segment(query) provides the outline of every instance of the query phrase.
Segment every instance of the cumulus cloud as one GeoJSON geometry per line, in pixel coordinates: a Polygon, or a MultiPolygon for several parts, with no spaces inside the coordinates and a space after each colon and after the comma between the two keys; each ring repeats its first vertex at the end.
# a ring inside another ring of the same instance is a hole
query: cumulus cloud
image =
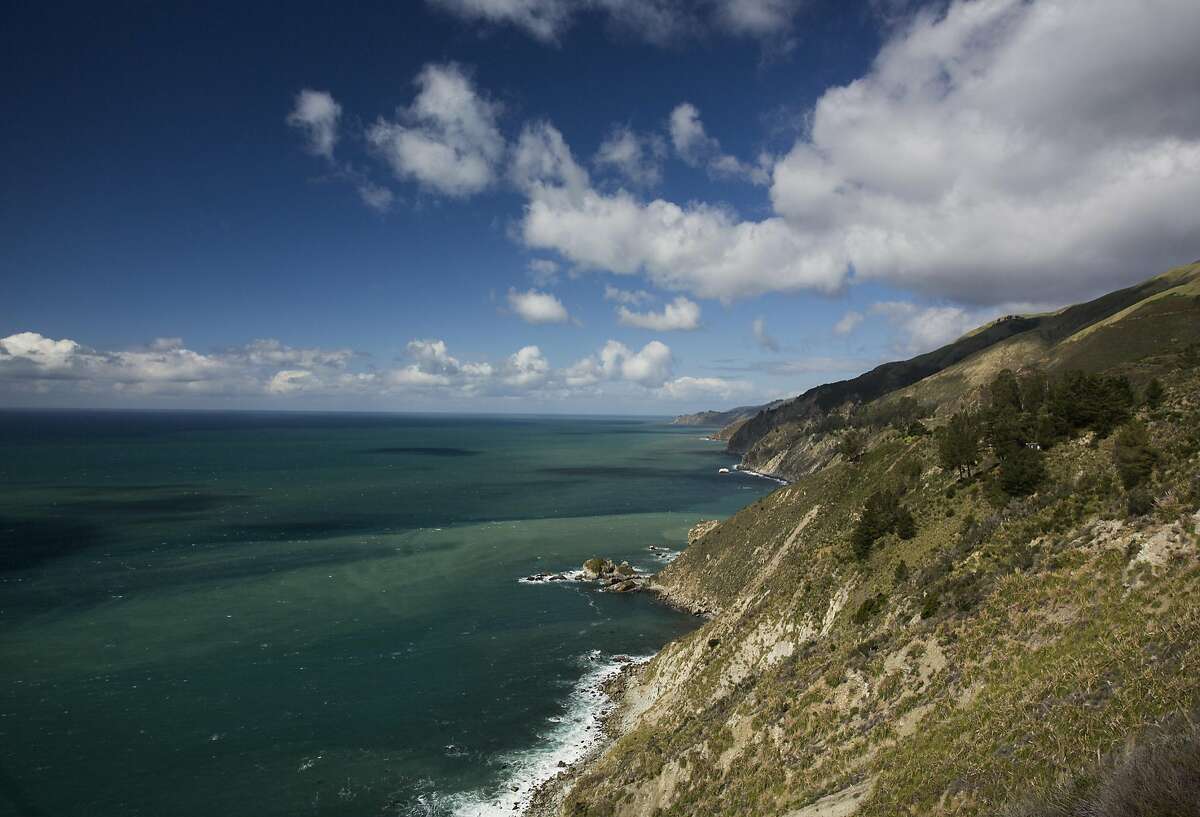
{"type": "Polygon", "coordinates": [[[527,265],[530,277],[536,285],[544,287],[557,283],[560,265],[551,259],[537,258],[530,260],[527,265]]]}
{"type": "Polygon", "coordinates": [[[562,324],[570,321],[570,315],[559,299],[552,294],[535,290],[521,292],[510,288],[507,297],[508,305],[521,319],[530,324],[562,324]]]}
{"type": "Polygon", "coordinates": [[[1050,300],[1064,300],[1123,283],[1194,256],[1200,211],[1187,203],[1200,199],[1200,85],[1191,79],[1200,74],[1200,6],[1190,0],[1159,0],[1148,6],[1113,0],[984,0],[952,3],[943,14],[923,13],[886,43],[869,74],[848,85],[827,91],[814,108],[810,139],[797,144],[775,167],[771,200],[792,229],[864,279],[881,279],[966,302],[998,303],[1031,290],[1050,300]]]}
{"type": "Polygon", "coordinates": [[[792,19],[803,4],[803,0],[726,0],[718,4],[717,11],[718,18],[736,32],[757,36],[767,36],[776,35],[788,29],[792,19]]]}
{"type": "Polygon", "coordinates": [[[885,318],[898,335],[894,347],[899,353],[916,354],[932,350],[955,340],[975,329],[1004,315],[1021,314],[1033,314],[1049,311],[1050,305],[1024,302],[999,304],[993,307],[970,308],[954,305],[923,305],[902,301],[887,301],[873,304],[870,309],[871,313],[885,318]]]}
{"type": "Polygon", "coordinates": [[[833,328],[834,333],[838,335],[847,335],[854,331],[864,320],[864,316],[859,312],[852,310],[848,310],[837,322],[833,328]]]}
{"type": "Polygon", "coordinates": [[[496,124],[500,106],[478,94],[469,76],[459,66],[452,64],[427,64],[414,80],[419,92],[411,106],[398,110],[396,120],[380,119],[367,130],[367,141],[389,165],[397,178],[416,181],[427,190],[453,197],[466,197],[483,191],[494,182],[505,148],[505,141],[496,124]]]}
{"type": "Polygon", "coordinates": [[[338,125],[341,114],[341,107],[328,92],[304,89],[296,95],[294,106],[286,121],[291,126],[301,131],[305,136],[308,150],[313,154],[332,160],[335,145],[338,139],[338,125]]]}
{"type": "Polygon", "coordinates": [[[703,3],[695,3],[688,0],[426,0],[429,4],[466,20],[493,25],[512,25],[543,42],[556,43],[579,15],[590,13],[601,16],[612,26],[652,43],[665,44],[712,29],[743,36],[770,37],[790,28],[792,18],[801,4],[798,0],[713,0],[703,3]]]}
{"type": "Polygon", "coordinates": [[[606,301],[614,302],[628,306],[638,306],[655,301],[654,295],[644,290],[626,290],[615,287],[609,284],[605,286],[604,297],[606,301]]]}
{"type": "Polygon", "coordinates": [[[754,319],[752,325],[752,329],[755,340],[758,345],[765,350],[776,353],[780,351],[780,346],[777,340],[769,334],[766,328],[765,319],[759,317],[754,319]]]}
{"type": "Polygon", "coordinates": [[[695,167],[706,167],[711,175],[720,177],[741,178],[756,184],[767,184],[770,180],[770,157],[762,154],[756,164],[748,164],[731,155],[723,153],[718,140],[708,135],[700,118],[699,110],[693,104],[684,102],[673,109],[668,120],[669,133],[676,152],[685,163],[695,167]]]}
{"type": "MultiPolygon", "coordinates": [[[[701,202],[683,204],[595,190],[554,127],[542,122],[541,134],[553,136],[555,179],[545,174],[531,187],[519,234],[527,246],[557,252],[579,267],[642,275],[661,288],[728,300],[777,291],[838,291],[853,275],[973,306],[1030,298],[1059,304],[1124,284],[1195,257],[1200,214],[1200,104],[1200,52],[1188,45],[1200,38],[1200,6],[1188,0],[1156,0],[1153,13],[1120,0],[983,0],[951,3],[942,13],[920,12],[890,37],[865,77],[825,92],[814,108],[806,136],[770,168],[772,215],[748,221],[727,208],[701,202]]],[[[695,107],[684,103],[670,117],[671,142],[681,157],[716,173],[722,166],[720,145],[706,132],[695,107]]]]}
{"type": "Polygon", "coordinates": [[[0,404],[19,394],[86,397],[90,403],[107,394],[110,398],[164,400],[193,398],[258,399],[266,401],[340,399],[457,399],[531,397],[546,399],[596,398],[610,393],[639,399],[679,401],[739,393],[751,389],[748,383],[722,378],[675,377],[673,351],[657,339],[636,350],[611,339],[595,353],[563,368],[555,368],[539,346],[528,345],[497,361],[464,360],[452,354],[445,340],[434,338],[415,339],[406,344],[403,359],[387,367],[377,367],[365,356],[344,350],[292,347],[271,338],[206,354],[189,349],[179,338],[163,338],[147,346],[115,351],[96,350],[69,339],[52,339],[29,331],[0,338],[0,404]]]}
{"type": "Polygon", "coordinates": [[[673,369],[673,354],[668,346],[658,341],[652,341],[636,352],[619,342],[610,339],[598,354],[580,360],[564,371],[568,383],[577,386],[587,386],[606,380],[621,379],[650,388],[659,387],[671,377],[673,369]]]}
{"type": "Polygon", "coordinates": [[[661,164],[666,152],[665,142],[656,134],[639,134],[624,126],[619,126],[612,131],[601,144],[592,162],[597,168],[614,171],[629,183],[637,187],[648,188],[658,185],[662,178],[661,164]]]}
{"type": "Polygon", "coordinates": [[[683,296],[679,296],[665,306],[661,312],[635,312],[623,305],[617,308],[618,320],[622,325],[658,331],[695,330],[700,327],[701,309],[699,305],[683,296]]]}
{"type": "Polygon", "coordinates": [[[666,382],[658,389],[659,395],[664,399],[680,401],[708,398],[728,399],[734,396],[751,392],[753,387],[745,381],[714,377],[702,377],[682,376],[666,382]]]}
{"type": "Polygon", "coordinates": [[[527,387],[545,382],[551,367],[538,346],[531,345],[522,348],[508,358],[505,376],[505,382],[511,385],[527,387]]]}

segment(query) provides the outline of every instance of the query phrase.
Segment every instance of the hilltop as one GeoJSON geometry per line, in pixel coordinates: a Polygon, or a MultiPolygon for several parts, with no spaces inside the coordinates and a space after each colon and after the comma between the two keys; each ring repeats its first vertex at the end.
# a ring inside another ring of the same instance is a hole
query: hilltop
{"type": "Polygon", "coordinates": [[[1119,804],[1136,779],[1140,798],[1160,797],[1149,813],[1182,813],[1162,781],[1171,779],[1186,796],[1200,791],[1200,743],[1188,720],[1200,707],[1200,412],[1200,267],[1195,264],[1054,315],[1004,318],[930,354],[815,390],[754,418],[748,456],[774,445],[769,461],[796,480],[717,525],[706,526],[655,582],[669,601],[710,616],[705,624],[623,678],[608,750],[587,765],[563,775],[553,812],[594,817],[743,817],[848,817],[852,815],[1061,815],[1077,813],[1046,805],[1089,802],[1095,814],[1125,814],[1119,804]]]}

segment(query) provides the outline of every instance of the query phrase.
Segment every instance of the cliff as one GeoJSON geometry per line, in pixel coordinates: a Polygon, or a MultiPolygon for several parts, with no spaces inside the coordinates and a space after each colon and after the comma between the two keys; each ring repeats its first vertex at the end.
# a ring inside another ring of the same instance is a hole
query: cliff
{"type": "Polygon", "coordinates": [[[671,601],[712,616],[701,628],[670,645],[624,680],[610,747],[574,776],[556,811],[562,814],[614,817],[759,815],[785,817],[918,814],[993,815],[1070,778],[1090,786],[1101,758],[1118,757],[1130,739],[1195,711],[1200,702],[1200,509],[1200,350],[1191,345],[1199,301],[1194,268],[1157,293],[1092,320],[1027,339],[995,355],[996,342],[942,370],[874,402],[940,399],[920,428],[864,425],[862,451],[850,452],[837,441],[846,431],[811,424],[775,429],[773,463],[797,480],[697,536],[656,581],[671,601]],[[1035,456],[1043,469],[1033,489],[1004,493],[1008,465],[986,451],[969,477],[946,466],[938,444],[950,413],[995,400],[997,363],[1014,359],[1055,372],[1078,368],[1120,373],[1136,384],[1162,383],[1162,397],[1138,399],[1121,433],[1075,430],[1035,456]],[[1139,485],[1126,484],[1135,438],[1150,470],[1139,485]]]}

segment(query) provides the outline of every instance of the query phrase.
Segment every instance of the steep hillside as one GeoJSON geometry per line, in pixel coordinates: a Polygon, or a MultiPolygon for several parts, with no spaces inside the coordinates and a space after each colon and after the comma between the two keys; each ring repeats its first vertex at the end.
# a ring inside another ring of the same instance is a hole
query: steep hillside
{"type": "Polygon", "coordinates": [[[1061,802],[1084,799],[1105,775],[1135,774],[1123,750],[1134,737],[1196,750],[1152,735],[1200,710],[1200,369],[1197,266],[1153,279],[1158,283],[1044,317],[1034,329],[1015,332],[843,419],[782,424],[773,434],[800,427],[807,466],[794,482],[699,535],[657,579],[664,597],[712,618],[624,679],[611,729],[615,742],[593,762],[565,773],[551,812],[579,817],[818,817],[1066,813],[1020,804],[1052,790],[1061,802]],[[975,442],[967,453],[950,444],[958,432],[975,442]],[[1091,378],[1072,369],[1106,372],[1091,378]]]}
{"type": "MultiPolygon", "coordinates": [[[[1131,361],[1171,344],[1200,340],[1200,262],[1165,273],[1135,286],[1048,315],[1005,317],[936,350],[907,360],[882,365],[854,379],[818,386],[775,408],[761,411],[729,434],[729,449],[745,455],[775,430],[785,425],[806,421],[849,403],[866,403],[926,381],[920,393],[937,403],[957,398],[1001,368],[1024,365],[1044,365],[1050,368],[1100,370],[1131,361]]],[[[759,470],[769,470],[766,457],[758,452],[746,463],[759,470]]],[[[770,449],[775,452],[784,447],[777,441],[770,449]]]]}

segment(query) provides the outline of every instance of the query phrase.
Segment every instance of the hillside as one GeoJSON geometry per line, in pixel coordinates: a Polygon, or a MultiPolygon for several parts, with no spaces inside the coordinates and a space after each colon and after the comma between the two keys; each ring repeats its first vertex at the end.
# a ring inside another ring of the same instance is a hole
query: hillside
{"type": "MultiPolygon", "coordinates": [[[[1139,796],[1171,796],[1154,783],[1178,771],[1185,793],[1200,791],[1200,744],[1184,724],[1200,705],[1200,386],[1200,297],[1195,266],[1046,318],[1005,320],[974,335],[989,341],[963,357],[961,344],[938,360],[960,359],[851,413],[849,425],[806,419],[801,437],[814,463],[793,482],[701,534],[656,580],[664,597],[712,618],[624,679],[610,747],[594,762],[564,774],[550,813],[591,817],[932,815],[1067,814],[1037,805],[1052,792],[1057,801],[1104,797],[1151,749],[1126,751],[1133,744],[1175,746],[1188,763],[1159,767],[1139,796]],[[935,396],[942,401],[911,423],[905,410],[935,396]],[[960,432],[975,449],[950,446],[960,432]],[[861,445],[845,446],[849,433],[861,435],[861,445]]],[[[873,387],[864,382],[807,395],[811,406],[873,387]]],[[[877,376],[901,384],[915,367],[877,376]]],[[[1166,804],[1142,813],[1194,814],[1166,804]]]]}
{"type": "MultiPolygon", "coordinates": [[[[1200,262],[1164,273],[1137,285],[1046,315],[1004,317],[934,351],[903,361],[884,364],[856,378],[815,387],[789,402],[763,410],[728,434],[731,453],[747,454],[777,428],[809,420],[851,403],[866,403],[938,376],[937,380],[924,386],[920,393],[938,402],[958,396],[980,383],[988,374],[1006,366],[1044,366],[1055,369],[1081,368],[1092,372],[1128,363],[1167,344],[1200,341],[1200,262]]],[[[748,464],[760,470],[771,470],[766,457],[756,453],[748,464]]]]}
{"type": "Polygon", "coordinates": [[[743,423],[765,410],[770,410],[782,404],[785,401],[775,401],[766,405],[752,406],[742,406],[723,411],[706,411],[673,417],[671,425],[706,427],[714,427],[718,429],[712,435],[714,439],[728,440],[743,423]]]}

